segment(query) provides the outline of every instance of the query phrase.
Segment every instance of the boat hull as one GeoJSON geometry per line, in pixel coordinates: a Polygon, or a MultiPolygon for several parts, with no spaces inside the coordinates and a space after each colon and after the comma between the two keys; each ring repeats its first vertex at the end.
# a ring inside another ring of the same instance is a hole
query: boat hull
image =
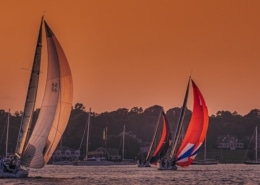
{"type": "Polygon", "coordinates": [[[27,178],[29,173],[29,171],[27,170],[21,169],[14,171],[9,171],[11,172],[4,171],[1,167],[0,169],[0,178],[27,178]]]}
{"type": "Polygon", "coordinates": [[[251,165],[260,165],[260,161],[245,161],[244,164],[251,165]]]}
{"type": "Polygon", "coordinates": [[[190,164],[195,165],[215,165],[219,163],[217,160],[211,159],[213,160],[207,159],[209,160],[200,160],[194,161],[190,164]]]}
{"type": "Polygon", "coordinates": [[[141,164],[137,164],[137,167],[150,167],[152,166],[148,163],[145,163],[141,164]]]}
{"type": "Polygon", "coordinates": [[[177,166],[176,165],[172,165],[169,163],[162,164],[161,162],[158,162],[157,165],[158,170],[177,170],[177,166]]]}

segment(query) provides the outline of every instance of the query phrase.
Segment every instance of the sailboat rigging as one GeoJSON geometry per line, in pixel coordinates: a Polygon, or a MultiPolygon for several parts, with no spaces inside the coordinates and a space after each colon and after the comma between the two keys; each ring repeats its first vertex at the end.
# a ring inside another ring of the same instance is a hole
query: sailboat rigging
{"type": "Polygon", "coordinates": [[[208,110],[206,104],[202,95],[199,89],[193,80],[189,79],[184,99],[182,108],[177,126],[177,128],[174,136],[169,159],[167,164],[162,161],[158,162],[158,170],[176,170],[177,166],[184,167],[188,167],[196,157],[201,146],[205,138],[208,128],[208,110]],[[180,141],[181,137],[180,136],[181,130],[185,128],[183,128],[183,122],[186,108],[188,99],[188,93],[190,85],[190,81],[193,89],[193,103],[194,101],[193,107],[192,116],[187,128],[185,132],[184,138],[180,141]]]}
{"type": "Polygon", "coordinates": [[[258,164],[256,165],[260,164],[260,161],[258,159],[258,147],[259,149],[258,144],[258,129],[256,125],[254,132],[255,144],[255,160],[250,160],[243,162],[246,164],[253,164],[255,165],[258,164]]]}
{"type": "Polygon", "coordinates": [[[149,164],[156,164],[158,160],[160,160],[164,157],[167,152],[169,146],[170,134],[170,128],[166,115],[163,110],[161,110],[159,116],[154,133],[154,135],[148,152],[146,157],[145,161],[143,161],[139,160],[138,167],[148,167],[152,166],[149,164]]]}
{"type": "Polygon", "coordinates": [[[91,109],[90,107],[89,111],[87,125],[87,131],[86,146],[86,153],[85,160],[89,159],[88,158],[88,154],[89,142],[89,133],[90,121],[91,109]]]}
{"type": "Polygon", "coordinates": [[[71,110],[72,104],[73,87],[72,86],[72,77],[70,68],[64,52],[56,37],[44,19],[42,18],[39,31],[31,74],[24,108],[24,112],[19,133],[16,150],[15,165],[13,169],[6,169],[7,165],[2,165],[0,169],[0,177],[27,177],[29,172],[28,168],[42,168],[48,162],[57,146],[67,125],[71,110]],[[43,23],[45,28],[47,42],[48,62],[46,85],[44,94],[38,118],[31,133],[28,132],[32,126],[32,117],[35,105],[39,79],[39,75],[41,63],[42,35],[43,23]]]}
{"type": "Polygon", "coordinates": [[[205,138],[204,144],[204,148],[203,159],[199,160],[194,160],[192,163],[192,164],[197,165],[215,165],[219,163],[219,162],[218,160],[213,158],[214,159],[207,158],[207,139],[205,138]]]}
{"type": "MultiPolygon", "coordinates": [[[[79,166],[97,166],[95,165],[105,166],[113,164],[113,162],[111,161],[109,161],[102,157],[97,157],[99,158],[93,157],[89,157],[89,137],[90,133],[91,113],[91,109],[90,107],[87,120],[85,130],[84,130],[80,146],[79,151],[81,148],[81,146],[83,142],[83,139],[86,139],[86,153],[84,159],[85,160],[81,160],[77,159],[77,160],[72,162],[72,165],[79,166]]],[[[107,126],[105,129],[106,133],[107,131],[107,126]]],[[[105,137],[107,137],[106,135],[105,137]]]]}
{"type": "Polygon", "coordinates": [[[9,135],[9,131],[10,117],[10,108],[8,112],[7,122],[6,137],[6,148],[5,152],[6,152],[5,156],[8,156],[8,149],[9,135]]]}

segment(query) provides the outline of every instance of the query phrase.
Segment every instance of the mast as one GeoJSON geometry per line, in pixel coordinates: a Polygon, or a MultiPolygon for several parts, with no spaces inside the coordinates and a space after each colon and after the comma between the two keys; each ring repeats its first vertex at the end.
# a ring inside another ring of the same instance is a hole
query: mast
{"type": "Polygon", "coordinates": [[[257,127],[256,126],[255,133],[255,159],[257,163],[258,158],[257,154],[258,155],[257,149],[258,151],[258,143],[257,139],[258,135],[257,131],[257,127]]]}
{"type": "Polygon", "coordinates": [[[175,157],[174,156],[176,152],[177,143],[178,143],[181,131],[182,130],[184,117],[187,105],[188,97],[189,88],[190,82],[190,78],[189,78],[187,87],[186,91],[185,96],[182,107],[179,119],[177,126],[176,132],[174,137],[173,139],[173,143],[172,147],[173,146],[171,151],[170,156],[171,159],[175,157]]]}
{"type": "Polygon", "coordinates": [[[150,159],[150,155],[152,151],[154,143],[155,143],[155,139],[157,135],[158,131],[159,124],[162,112],[161,110],[158,118],[156,127],[152,141],[148,152],[147,154],[146,161],[150,160],[149,157],[150,159]]]}
{"type": "Polygon", "coordinates": [[[39,31],[38,38],[36,46],[33,64],[30,77],[25,104],[20,127],[19,133],[16,146],[16,152],[15,152],[18,157],[20,157],[28,140],[28,133],[31,126],[32,121],[32,117],[35,105],[37,92],[38,88],[39,77],[41,61],[42,40],[42,29],[43,17],[42,17],[39,31]]]}
{"type": "Polygon", "coordinates": [[[87,135],[86,140],[86,153],[85,160],[89,159],[88,158],[88,148],[89,138],[89,134],[90,120],[91,109],[90,107],[89,111],[87,125],[87,132],[86,137],[87,135]]]}
{"type": "Polygon", "coordinates": [[[122,160],[124,160],[125,144],[125,124],[123,127],[123,140],[122,153],[122,160]]]}
{"type": "Polygon", "coordinates": [[[103,130],[103,137],[105,148],[106,151],[107,149],[107,125],[103,130]]]}
{"type": "Polygon", "coordinates": [[[206,139],[205,137],[204,146],[204,160],[206,160],[206,139]]]}
{"type": "Polygon", "coordinates": [[[8,112],[7,123],[7,127],[6,140],[6,152],[5,156],[7,157],[8,153],[8,144],[9,140],[8,142],[9,136],[9,129],[10,115],[10,108],[8,112]]]}

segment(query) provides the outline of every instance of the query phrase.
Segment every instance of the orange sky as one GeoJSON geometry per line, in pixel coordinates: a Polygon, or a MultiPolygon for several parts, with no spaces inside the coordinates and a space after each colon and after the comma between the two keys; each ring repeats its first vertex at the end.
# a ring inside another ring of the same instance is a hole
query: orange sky
{"type": "MultiPolygon", "coordinates": [[[[260,108],[260,87],[259,83],[260,57],[260,0],[186,0],[182,1],[176,0],[38,0],[2,0],[0,4],[0,52],[1,69],[0,78],[0,110],[10,108],[12,112],[23,109],[29,77],[29,71],[20,68],[31,68],[41,16],[45,11],[45,18],[63,47],[71,67],[74,84],[74,99],[73,104],[80,102],[97,113],[125,108],[130,109],[135,106],[146,108],[155,104],[163,106],[167,110],[172,107],[181,106],[190,73],[201,90],[206,101],[210,114],[214,114],[219,110],[235,111],[243,115],[248,113],[251,109],[260,108]]],[[[44,67],[42,71],[43,76],[47,73],[44,67]]],[[[44,90],[42,84],[40,91],[44,90]]]]}

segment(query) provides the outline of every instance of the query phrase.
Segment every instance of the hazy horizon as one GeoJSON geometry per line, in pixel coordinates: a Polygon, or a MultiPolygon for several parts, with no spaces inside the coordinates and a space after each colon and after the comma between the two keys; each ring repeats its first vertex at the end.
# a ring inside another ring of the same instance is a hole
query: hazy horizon
{"type": "MultiPolygon", "coordinates": [[[[260,26],[259,22],[260,12],[260,1],[256,0],[248,1],[239,0],[235,1],[209,1],[205,0],[191,1],[166,0],[162,1],[114,0],[89,1],[81,0],[75,1],[30,0],[26,1],[6,1],[1,3],[0,19],[1,23],[0,48],[2,52],[0,57],[1,63],[0,84],[1,88],[0,97],[0,106],[5,110],[23,110],[30,72],[26,70],[31,68],[41,18],[43,14],[63,48],[71,67],[74,87],[73,105],[78,102],[83,103],[87,111],[90,107],[97,113],[138,106],[144,109],[154,105],[159,105],[167,109],[181,106],[189,76],[193,78],[204,96],[210,115],[214,114],[218,111],[225,110],[243,115],[247,114],[251,110],[260,108],[259,96],[260,92],[259,80],[260,58],[260,26]]],[[[46,42],[44,36],[43,44],[42,79],[46,74],[46,42]]],[[[41,97],[45,83],[41,81],[39,91],[41,97]]],[[[192,108],[192,96],[190,96],[188,108],[192,108]]],[[[35,107],[40,107],[40,100],[35,107]]]]}

